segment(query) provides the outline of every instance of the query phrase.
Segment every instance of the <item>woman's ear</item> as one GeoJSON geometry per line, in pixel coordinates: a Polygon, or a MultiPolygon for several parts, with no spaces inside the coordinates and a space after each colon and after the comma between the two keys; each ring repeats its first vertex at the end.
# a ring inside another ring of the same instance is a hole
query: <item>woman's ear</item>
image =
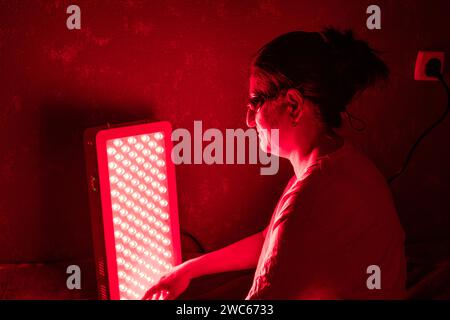
{"type": "Polygon", "coordinates": [[[298,90],[294,89],[289,89],[286,94],[287,103],[289,108],[293,126],[297,125],[304,110],[304,99],[300,92],[298,90]]]}

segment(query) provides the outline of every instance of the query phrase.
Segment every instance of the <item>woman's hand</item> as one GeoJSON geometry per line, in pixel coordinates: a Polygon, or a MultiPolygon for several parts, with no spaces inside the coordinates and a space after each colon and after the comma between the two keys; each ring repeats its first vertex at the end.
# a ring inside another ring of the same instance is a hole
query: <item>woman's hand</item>
{"type": "Polygon", "coordinates": [[[142,300],[171,300],[176,298],[184,292],[187,288],[192,278],[188,270],[188,265],[184,263],[175,267],[170,271],[160,278],[160,280],[152,287],[147,291],[142,300]]]}

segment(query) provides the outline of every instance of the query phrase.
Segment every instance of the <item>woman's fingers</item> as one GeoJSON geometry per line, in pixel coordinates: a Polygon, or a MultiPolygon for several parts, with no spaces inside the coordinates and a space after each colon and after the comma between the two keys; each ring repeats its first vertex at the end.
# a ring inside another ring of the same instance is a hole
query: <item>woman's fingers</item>
{"type": "Polygon", "coordinates": [[[152,289],[149,289],[144,295],[141,300],[148,300],[152,295],[153,294],[149,291],[152,289]]]}
{"type": "Polygon", "coordinates": [[[172,291],[164,291],[163,300],[172,300],[176,298],[176,297],[173,293],[172,291]]]}
{"type": "Polygon", "coordinates": [[[154,289],[152,288],[150,293],[150,290],[146,293],[143,299],[144,300],[169,300],[174,298],[174,296],[170,294],[170,291],[166,290],[163,288],[158,288],[154,289]]]}
{"type": "Polygon", "coordinates": [[[153,296],[158,293],[163,289],[162,285],[158,284],[156,284],[156,285],[150,288],[146,293],[142,299],[143,300],[153,299],[153,296]]]}

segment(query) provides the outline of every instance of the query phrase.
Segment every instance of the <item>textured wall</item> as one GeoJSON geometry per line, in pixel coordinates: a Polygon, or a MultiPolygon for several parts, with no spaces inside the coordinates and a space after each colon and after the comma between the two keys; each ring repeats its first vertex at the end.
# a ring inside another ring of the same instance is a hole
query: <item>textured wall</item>
{"type": "MultiPolygon", "coordinates": [[[[413,66],[418,49],[437,49],[449,51],[450,30],[448,21],[449,1],[433,1],[434,7],[429,6],[430,1],[376,1],[382,7],[382,30],[370,31],[365,28],[365,9],[372,1],[230,1],[66,1],[58,0],[0,1],[0,262],[10,262],[82,259],[91,257],[90,223],[85,186],[82,135],[84,129],[93,126],[143,119],[168,120],[176,127],[192,128],[193,120],[203,120],[204,128],[244,128],[248,63],[259,46],[281,33],[297,29],[318,30],[327,25],[353,29],[382,52],[392,71],[392,79],[387,88],[369,91],[351,106],[350,110],[368,123],[364,133],[350,132],[351,138],[368,153],[385,175],[389,175],[399,166],[408,149],[420,132],[442,112],[446,100],[442,88],[436,83],[413,82],[412,78],[413,66]],[[82,9],[82,31],[68,31],[65,26],[67,5],[77,3],[82,9]]],[[[284,162],[280,175],[275,177],[261,177],[257,166],[177,166],[177,177],[181,226],[196,235],[209,251],[263,228],[291,171],[284,162]]],[[[402,221],[407,231],[409,242],[429,243],[434,248],[446,238],[450,229],[449,119],[433,133],[419,149],[409,170],[393,187],[402,221]]]]}

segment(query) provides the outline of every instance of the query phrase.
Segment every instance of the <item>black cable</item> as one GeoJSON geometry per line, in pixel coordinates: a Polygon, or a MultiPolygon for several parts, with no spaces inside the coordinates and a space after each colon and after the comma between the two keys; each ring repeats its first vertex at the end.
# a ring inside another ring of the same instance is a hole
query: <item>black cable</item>
{"type": "Polygon", "coordinates": [[[362,119],[355,116],[346,110],[345,113],[347,117],[349,123],[352,129],[357,130],[355,131],[361,132],[365,130],[366,128],[366,124],[362,119]],[[360,126],[358,127],[354,125],[353,120],[356,120],[359,124],[360,122],[360,126]]]}
{"type": "Polygon", "coordinates": [[[442,74],[434,69],[436,68],[440,69],[440,63],[436,66],[435,61],[431,60],[427,65],[427,75],[435,77],[441,82],[445,89],[447,94],[447,106],[443,114],[429,127],[425,130],[423,132],[415,142],[410,149],[406,157],[400,170],[395,173],[395,174],[388,178],[388,183],[390,184],[402,174],[406,169],[416,149],[423,139],[436,127],[442,122],[444,121],[450,110],[450,91],[448,86],[444,79],[442,74]]]}
{"type": "Polygon", "coordinates": [[[191,239],[195,244],[198,248],[201,253],[206,253],[206,251],[205,249],[199,240],[191,233],[186,230],[182,229],[180,230],[181,234],[191,239]]]}

